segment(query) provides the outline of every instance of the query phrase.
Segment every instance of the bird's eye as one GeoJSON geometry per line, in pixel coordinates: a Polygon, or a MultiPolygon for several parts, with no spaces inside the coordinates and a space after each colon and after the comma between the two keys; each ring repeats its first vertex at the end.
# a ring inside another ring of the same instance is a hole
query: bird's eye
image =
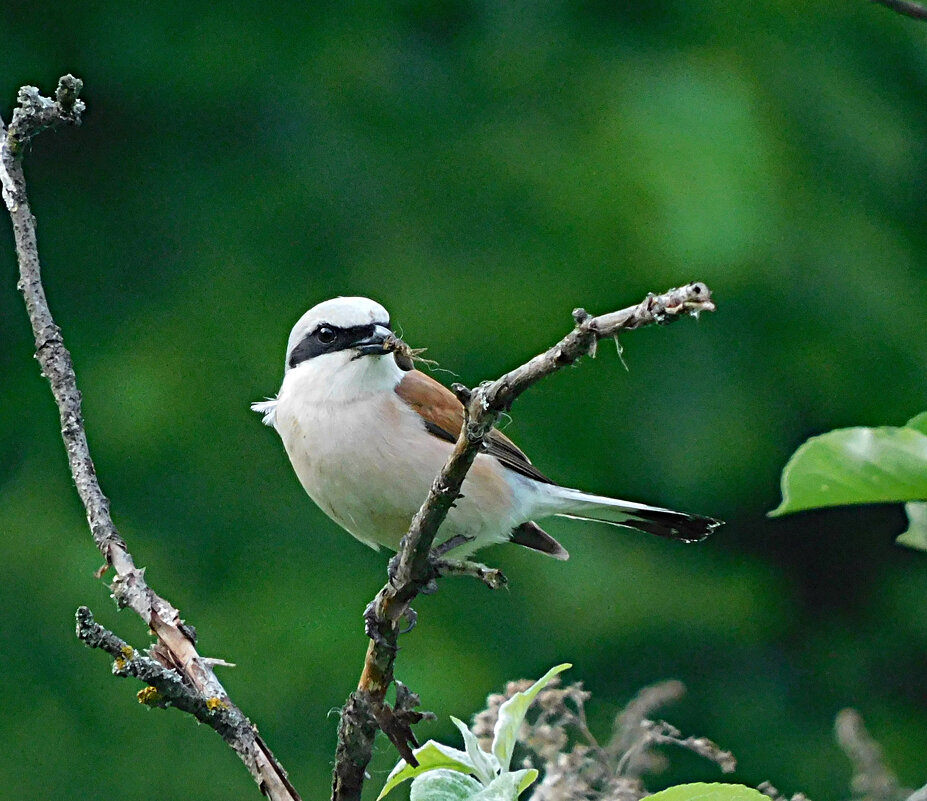
{"type": "Polygon", "coordinates": [[[336,333],[330,326],[322,326],[317,330],[316,335],[319,341],[323,344],[330,344],[336,339],[336,333]]]}

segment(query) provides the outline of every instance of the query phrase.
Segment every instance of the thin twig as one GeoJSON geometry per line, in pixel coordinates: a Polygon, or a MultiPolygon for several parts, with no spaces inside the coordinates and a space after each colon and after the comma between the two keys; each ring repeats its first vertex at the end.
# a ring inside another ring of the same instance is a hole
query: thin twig
{"type": "MultiPolygon", "coordinates": [[[[460,493],[461,486],[489,431],[523,391],[544,377],[579,360],[583,355],[594,355],[597,342],[646,325],[668,323],[687,315],[715,309],[708,286],[698,282],[658,295],[650,295],[638,305],[595,318],[579,308],[573,312],[575,328],[556,345],[493,382],[485,383],[471,391],[459,385],[452,387],[466,408],[467,419],[450,457],[430,489],[390,565],[390,579],[369,606],[365,616],[370,641],[358,689],[350,697],[341,721],[332,792],[333,801],[359,801],[377,727],[371,721],[383,719],[390,711],[384,700],[392,679],[401,619],[408,615],[411,601],[437,577],[429,555],[437,531],[460,493]]],[[[391,727],[387,734],[407,763],[416,764],[410,748],[416,743],[410,728],[391,727]]]]}
{"type": "Polygon", "coordinates": [[[120,607],[131,607],[159,638],[151,652],[154,657],[191,687],[203,702],[224,708],[222,729],[213,724],[214,716],[205,722],[214,726],[238,754],[265,795],[272,799],[299,800],[283,769],[245,715],[234,705],[212,669],[216,661],[201,657],[195,648],[195,633],[182,619],[178,610],[150,588],[114,524],[109,511],[109,501],[99,485],[84,429],[81,401],[71,358],[49,308],[41,279],[34,218],[29,206],[21,160],[27,143],[41,131],[67,124],[79,125],[85,107],[79,96],[83,82],[69,74],[60,79],[54,100],[41,95],[36,87],[22,87],[8,131],[0,120],[0,180],[3,198],[12,220],[20,271],[19,288],[23,295],[35,338],[36,356],[49,383],[60,414],[61,428],[72,476],[84,507],[93,538],[106,563],[100,574],[110,565],[115,571],[113,595],[120,607]]]}
{"type": "Polygon", "coordinates": [[[101,649],[114,658],[113,674],[124,677],[134,677],[147,684],[148,688],[138,693],[139,702],[152,706],[164,707],[173,706],[195,716],[199,720],[217,730],[231,745],[237,737],[237,729],[241,724],[241,719],[230,713],[230,709],[218,698],[207,699],[187,684],[176,670],[166,667],[159,661],[138,651],[116,635],[96,622],[88,608],[81,606],[76,613],[76,636],[89,647],[101,649]]]}
{"type": "Polygon", "coordinates": [[[918,20],[927,21],[927,8],[912,0],[870,0],[871,3],[884,6],[902,15],[918,20]]]}
{"type": "Polygon", "coordinates": [[[492,590],[503,588],[507,583],[507,579],[501,571],[471,560],[453,560],[437,559],[432,563],[439,576],[449,575],[462,576],[469,576],[482,582],[492,590]]]}

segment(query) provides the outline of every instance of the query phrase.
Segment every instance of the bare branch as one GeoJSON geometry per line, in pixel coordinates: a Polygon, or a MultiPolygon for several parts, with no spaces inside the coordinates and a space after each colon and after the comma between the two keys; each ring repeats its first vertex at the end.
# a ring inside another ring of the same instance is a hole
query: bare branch
{"type": "Polygon", "coordinates": [[[923,21],[927,21],[927,8],[912,0],[870,0],[873,4],[881,5],[893,10],[899,14],[923,21]]]}
{"type": "MultiPolygon", "coordinates": [[[[715,309],[708,286],[698,282],[658,295],[649,295],[638,305],[595,318],[579,308],[573,312],[575,328],[556,345],[495,381],[485,383],[471,391],[459,385],[452,387],[466,408],[467,419],[450,457],[430,489],[390,565],[390,580],[366,609],[366,631],[371,638],[358,688],[349,700],[340,725],[332,797],[336,801],[358,801],[371,754],[375,732],[371,719],[383,720],[390,712],[383,698],[392,681],[401,618],[409,616],[410,602],[434,581],[438,574],[430,555],[436,533],[460,493],[461,486],[486,437],[500,417],[522,392],[544,377],[579,360],[583,355],[594,355],[597,341],[651,324],[665,324],[685,316],[715,309]]],[[[416,764],[410,748],[416,741],[410,729],[393,726],[386,732],[407,763],[416,764]]]]}
{"type": "MultiPolygon", "coordinates": [[[[65,347],[60,329],[54,322],[42,285],[34,219],[30,210],[21,160],[26,144],[40,131],[66,124],[79,124],[85,107],[79,96],[83,82],[68,74],[60,79],[54,100],[42,96],[34,87],[22,87],[8,131],[0,124],[0,181],[4,200],[12,220],[20,271],[19,288],[23,295],[35,338],[36,356],[49,383],[60,414],[61,428],[71,473],[85,510],[94,541],[106,561],[101,573],[109,566],[114,567],[113,594],[120,607],[131,607],[159,638],[151,654],[205,703],[224,710],[221,715],[211,715],[206,719],[234,748],[267,797],[295,801],[300,798],[279,763],[258,734],[256,728],[232,702],[212,669],[216,662],[197,654],[194,631],[182,619],[178,610],[147,586],[142,569],[138,569],[110,515],[109,502],[99,484],[85,433],[79,392],[69,350],[65,347]]],[[[142,674],[147,675],[147,663],[135,662],[142,674]]],[[[98,638],[100,648],[112,640],[98,638]]],[[[96,630],[87,623],[85,634],[96,630]]]]}
{"type": "Polygon", "coordinates": [[[76,613],[76,636],[89,647],[101,649],[114,658],[113,674],[124,677],[134,677],[148,684],[150,692],[143,690],[138,695],[140,702],[150,706],[174,706],[193,715],[199,720],[216,729],[234,747],[239,738],[232,735],[245,721],[217,698],[207,699],[184,682],[180,674],[172,668],[168,668],[155,658],[144,655],[113,633],[97,623],[87,607],[79,607],[76,613]]]}

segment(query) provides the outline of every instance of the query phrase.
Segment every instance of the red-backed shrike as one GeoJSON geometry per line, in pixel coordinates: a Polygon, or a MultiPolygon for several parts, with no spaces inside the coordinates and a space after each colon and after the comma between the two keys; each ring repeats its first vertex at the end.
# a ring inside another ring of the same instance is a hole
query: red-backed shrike
{"type": "MultiPolygon", "coordinates": [[[[383,346],[393,336],[387,311],[375,301],[359,297],[340,297],[318,304],[303,315],[289,334],[283,383],[276,399],[251,405],[279,434],[295,471],[306,492],[325,513],[357,539],[377,550],[381,544],[395,551],[433,481],[448,458],[464,420],[464,408],[452,392],[422,372],[400,368],[395,355],[383,346]]],[[[488,437],[486,451],[478,455],[463,485],[462,494],[439,531],[437,543],[461,534],[470,540],[454,550],[461,557],[492,543],[511,541],[559,559],[568,559],[568,552],[533,520],[556,515],[603,522],[685,541],[701,540],[721,523],[715,519],[589,494],[557,485],[536,469],[524,453],[502,433],[494,429],[488,437]]]]}

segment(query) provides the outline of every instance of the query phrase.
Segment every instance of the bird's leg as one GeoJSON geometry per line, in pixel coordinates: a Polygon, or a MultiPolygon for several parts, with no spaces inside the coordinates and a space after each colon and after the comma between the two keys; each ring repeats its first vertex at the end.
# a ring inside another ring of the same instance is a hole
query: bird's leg
{"type": "Polygon", "coordinates": [[[475,538],[461,534],[456,534],[446,541],[436,546],[430,551],[428,561],[430,576],[427,582],[421,588],[422,594],[431,594],[437,591],[437,586],[436,579],[442,575],[440,566],[451,561],[443,559],[444,555],[456,548],[470,542],[475,538]]]}
{"type": "Polygon", "coordinates": [[[432,550],[432,560],[440,560],[446,554],[453,549],[472,541],[475,537],[471,537],[461,534],[457,534],[446,541],[436,546],[432,550]]]}

